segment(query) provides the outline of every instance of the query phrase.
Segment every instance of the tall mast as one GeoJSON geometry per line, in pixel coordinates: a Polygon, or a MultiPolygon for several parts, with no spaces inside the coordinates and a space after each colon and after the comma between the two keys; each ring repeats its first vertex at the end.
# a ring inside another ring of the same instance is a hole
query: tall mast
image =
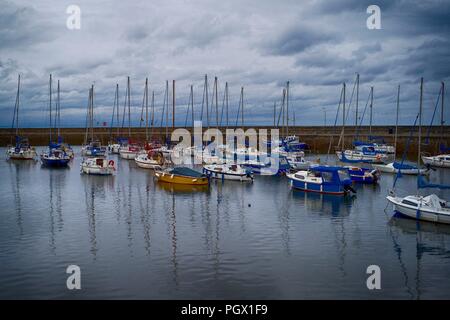
{"type": "Polygon", "coordinates": [[[120,119],[119,100],[119,85],[117,82],[116,86],[116,90],[115,95],[116,105],[114,107],[115,109],[117,105],[117,116],[116,114],[117,122],[117,134],[118,138],[120,134],[119,123],[120,119]]]}
{"type": "Polygon", "coordinates": [[[445,86],[443,80],[441,83],[441,88],[442,94],[441,92],[442,97],[441,98],[441,142],[443,141],[444,137],[444,123],[445,125],[444,116],[444,96],[445,86]]]}
{"type": "Polygon", "coordinates": [[[152,95],[151,108],[152,109],[151,112],[152,112],[151,119],[151,138],[153,138],[154,119],[154,91],[152,91],[152,95]]]}
{"type": "Polygon", "coordinates": [[[131,102],[130,85],[130,78],[128,75],[127,82],[127,89],[128,93],[127,94],[128,112],[128,134],[130,138],[131,136],[131,102]]]}
{"type": "Polygon", "coordinates": [[[359,73],[357,73],[356,86],[357,86],[356,93],[356,105],[355,122],[355,128],[359,127],[358,126],[358,117],[359,99],[359,87],[360,77],[359,73]]]}
{"type": "Polygon", "coordinates": [[[146,120],[146,126],[145,133],[146,137],[146,141],[147,143],[149,138],[148,133],[148,124],[149,120],[148,109],[148,78],[146,78],[145,87],[145,102],[146,120]]]}
{"type": "Polygon", "coordinates": [[[205,73],[205,93],[206,105],[207,121],[207,126],[209,130],[209,111],[208,94],[208,83],[207,76],[205,73]]]}
{"type": "Polygon", "coordinates": [[[172,85],[173,89],[172,87],[172,129],[176,128],[175,127],[175,80],[173,80],[172,85]]]}
{"type": "Polygon", "coordinates": [[[17,137],[19,134],[19,115],[20,95],[20,73],[18,76],[18,84],[17,88],[15,105],[13,119],[12,128],[11,132],[14,128],[14,124],[15,126],[15,132],[17,137]]]}
{"type": "Polygon", "coordinates": [[[194,126],[194,100],[193,89],[193,85],[191,85],[190,88],[191,102],[190,100],[192,111],[191,109],[192,120],[191,118],[192,122],[192,130],[194,126]]]}
{"type": "Polygon", "coordinates": [[[218,129],[219,124],[218,109],[218,80],[216,75],[214,83],[215,96],[216,114],[216,128],[218,129]]]}
{"type": "Polygon", "coordinates": [[[283,136],[284,135],[285,121],[285,104],[286,94],[286,90],[284,87],[282,94],[282,129],[281,127],[283,136]]]}
{"type": "Polygon", "coordinates": [[[371,88],[371,94],[370,111],[370,119],[369,134],[371,137],[372,133],[372,127],[373,111],[373,85],[371,88]]]}
{"type": "Polygon", "coordinates": [[[242,124],[242,128],[244,128],[244,87],[241,87],[241,98],[242,104],[241,113],[242,119],[241,117],[242,124]]]}
{"type": "Polygon", "coordinates": [[[344,81],[343,86],[343,119],[342,136],[342,152],[344,152],[345,144],[345,111],[345,107],[346,89],[346,85],[344,81]]]}
{"type": "Polygon", "coordinates": [[[286,130],[286,136],[289,136],[289,81],[287,81],[286,88],[286,115],[287,119],[286,125],[287,123],[286,130]]]}
{"type": "Polygon", "coordinates": [[[420,94],[419,113],[419,123],[418,142],[418,157],[417,162],[418,168],[420,168],[421,158],[421,143],[422,127],[421,129],[422,123],[422,113],[423,93],[423,77],[421,78],[420,89],[420,94]]]}
{"type": "Polygon", "coordinates": [[[276,123],[276,102],[274,102],[273,111],[273,126],[275,129],[276,123]]]}
{"type": "Polygon", "coordinates": [[[49,131],[50,143],[52,140],[52,124],[53,126],[52,119],[52,76],[50,73],[49,82],[49,109],[50,113],[49,117],[50,121],[50,133],[49,131]]]}
{"type": "Polygon", "coordinates": [[[57,126],[58,124],[57,131],[57,138],[59,141],[60,133],[60,80],[58,80],[57,85],[57,126]]]}
{"type": "Polygon", "coordinates": [[[398,128],[399,116],[399,105],[400,89],[400,85],[398,85],[397,98],[396,118],[396,125],[395,134],[394,147],[395,151],[394,156],[394,162],[396,157],[397,151],[398,128]]]}
{"type": "Polygon", "coordinates": [[[228,130],[229,120],[229,99],[228,86],[228,82],[226,82],[225,87],[225,91],[226,107],[226,127],[228,130]]]}
{"type": "Polygon", "coordinates": [[[167,79],[166,82],[166,105],[167,103],[166,109],[166,113],[165,130],[165,142],[167,142],[168,132],[168,116],[169,100],[168,102],[169,96],[169,84],[167,79]]]}
{"type": "Polygon", "coordinates": [[[91,90],[91,141],[94,141],[94,85],[92,85],[91,90]]]}
{"type": "Polygon", "coordinates": [[[16,119],[16,134],[18,137],[19,133],[19,116],[20,98],[20,73],[18,76],[18,83],[17,96],[16,100],[17,102],[16,119]]]}

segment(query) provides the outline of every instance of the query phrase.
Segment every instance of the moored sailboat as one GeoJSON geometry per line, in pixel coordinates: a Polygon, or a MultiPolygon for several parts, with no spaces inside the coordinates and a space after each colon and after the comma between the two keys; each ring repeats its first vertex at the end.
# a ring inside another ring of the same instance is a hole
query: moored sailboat
{"type": "Polygon", "coordinates": [[[244,182],[245,181],[253,181],[253,175],[252,171],[247,169],[242,166],[235,164],[220,164],[218,165],[207,165],[203,166],[203,173],[212,178],[224,180],[232,180],[244,182]]]}
{"type": "Polygon", "coordinates": [[[15,125],[15,146],[9,146],[6,153],[8,159],[15,160],[35,160],[36,152],[35,148],[31,146],[27,138],[19,136],[19,117],[20,95],[20,73],[18,76],[18,84],[15,103],[13,120],[12,129],[15,125]]]}
{"type": "Polygon", "coordinates": [[[71,156],[65,152],[65,150],[61,147],[62,139],[60,135],[60,90],[59,81],[58,79],[57,94],[57,100],[55,114],[55,128],[57,125],[57,142],[52,142],[52,125],[53,127],[52,118],[52,77],[50,74],[49,85],[49,125],[49,143],[48,150],[40,156],[42,164],[47,167],[67,167],[71,159],[71,156]]]}

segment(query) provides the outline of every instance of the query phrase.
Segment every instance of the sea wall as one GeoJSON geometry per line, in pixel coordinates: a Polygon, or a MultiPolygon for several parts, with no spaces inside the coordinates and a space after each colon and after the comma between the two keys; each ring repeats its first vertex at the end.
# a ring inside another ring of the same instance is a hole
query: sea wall
{"type": "MultiPolygon", "coordinates": [[[[314,153],[326,153],[331,143],[331,151],[333,152],[338,143],[341,132],[341,128],[337,128],[320,126],[298,126],[289,128],[289,135],[295,134],[300,137],[301,141],[306,142],[314,153]]],[[[437,152],[439,143],[443,142],[450,146],[450,126],[445,126],[442,133],[441,127],[434,126],[430,128],[428,127],[422,127],[422,151],[433,153],[437,152]],[[425,140],[429,135],[429,142],[425,140]]],[[[399,126],[398,131],[398,154],[401,154],[405,148],[409,136],[412,136],[409,147],[409,156],[412,157],[417,153],[418,128],[412,128],[409,126],[399,126]]],[[[47,128],[25,128],[20,130],[20,134],[29,138],[31,144],[37,146],[42,146],[48,144],[49,134],[47,128]]],[[[85,128],[62,128],[61,134],[66,142],[73,145],[79,145],[83,143],[85,135],[85,128]]],[[[349,126],[345,128],[345,145],[349,148],[358,130],[359,139],[364,140],[370,134],[370,127],[362,127],[356,130],[356,127],[349,126]]],[[[395,131],[395,126],[371,126],[372,135],[383,137],[387,143],[393,144],[395,131]]],[[[9,129],[0,129],[0,146],[6,146],[14,142],[14,133],[9,129]]],[[[102,141],[106,145],[110,139],[110,129],[104,127],[94,128],[95,136],[102,141]]],[[[156,128],[148,131],[153,133],[153,137],[161,141],[165,140],[166,132],[166,128],[156,128]]],[[[137,140],[145,138],[145,128],[131,128],[131,136],[137,140]]],[[[268,126],[254,127],[257,131],[261,129],[267,129],[270,137],[270,130],[275,128],[268,126]]],[[[128,136],[128,129],[119,129],[120,136],[128,136]]],[[[225,134],[226,128],[221,126],[219,129],[225,134]]],[[[117,136],[117,129],[113,129],[113,136],[117,136]]],[[[192,127],[186,127],[186,129],[192,132],[192,127]]],[[[280,136],[284,130],[280,128],[280,136]]],[[[171,126],[167,132],[172,132],[171,126]]]]}

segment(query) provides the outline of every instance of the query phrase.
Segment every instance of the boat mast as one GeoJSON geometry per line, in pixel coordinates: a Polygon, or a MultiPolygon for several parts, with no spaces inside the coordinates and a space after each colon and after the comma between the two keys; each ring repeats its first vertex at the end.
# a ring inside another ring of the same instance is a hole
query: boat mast
{"type": "Polygon", "coordinates": [[[166,112],[165,129],[165,143],[167,143],[168,131],[168,115],[169,101],[168,103],[169,95],[169,87],[168,80],[166,80],[166,90],[165,94],[166,108],[166,112]]]}
{"type": "Polygon", "coordinates": [[[346,89],[346,85],[344,81],[343,86],[343,119],[342,136],[342,152],[344,152],[345,142],[345,107],[346,89]]]}
{"type": "Polygon", "coordinates": [[[357,73],[356,86],[357,84],[356,99],[356,106],[355,123],[355,128],[359,127],[358,126],[358,117],[359,99],[359,85],[360,77],[359,73],[357,73]]]}
{"type": "Polygon", "coordinates": [[[174,130],[175,126],[175,80],[173,80],[172,85],[172,130],[174,130]]]}
{"type": "Polygon", "coordinates": [[[273,113],[273,125],[274,129],[276,125],[276,119],[275,121],[276,117],[276,102],[274,102],[273,113]]]}
{"type": "Polygon", "coordinates": [[[128,112],[128,134],[130,138],[131,136],[131,105],[130,82],[130,78],[128,75],[127,82],[127,94],[128,112]]]}
{"type": "Polygon", "coordinates": [[[398,85],[397,98],[396,118],[395,138],[394,139],[394,149],[395,151],[394,156],[394,160],[395,162],[397,151],[397,147],[398,131],[399,113],[399,105],[400,89],[400,85],[398,85]]]}
{"type": "Polygon", "coordinates": [[[228,82],[226,82],[225,87],[225,91],[226,107],[226,127],[228,130],[229,120],[229,110],[228,106],[229,102],[228,91],[228,82]]]}
{"type": "Polygon", "coordinates": [[[49,115],[50,129],[49,133],[50,143],[52,140],[52,104],[52,76],[50,73],[49,82],[49,115]]]}
{"type": "Polygon", "coordinates": [[[373,85],[371,88],[371,94],[370,111],[370,121],[369,132],[369,136],[372,136],[372,127],[373,111],[373,85]]]}
{"type": "Polygon", "coordinates": [[[191,104],[191,116],[192,124],[192,128],[194,128],[194,98],[193,89],[193,85],[190,86],[191,102],[190,100],[191,104]]]}
{"type": "Polygon", "coordinates": [[[287,81],[286,88],[286,118],[287,116],[286,123],[286,137],[289,136],[289,81],[287,81]]]}
{"type": "Polygon", "coordinates": [[[215,96],[216,114],[216,127],[218,130],[219,125],[218,108],[218,80],[216,75],[214,83],[215,96]]]}
{"type": "Polygon", "coordinates": [[[418,152],[417,167],[420,168],[421,158],[421,143],[422,127],[421,129],[422,123],[422,113],[423,93],[423,77],[421,77],[420,90],[420,94],[419,113],[419,122],[418,141],[418,152]]]}
{"type": "Polygon", "coordinates": [[[241,116],[242,128],[244,128],[244,87],[241,87],[241,103],[242,101],[241,116]]]}
{"type": "Polygon", "coordinates": [[[154,91],[152,91],[152,98],[151,107],[152,111],[150,112],[152,112],[151,119],[151,138],[153,138],[154,121],[154,106],[155,108],[154,101],[154,91]]]}
{"type": "Polygon", "coordinates": [[[120,134],[119,123],[120,119],[119,100],[119,85],[120,84],[116,83],[116,90],[115,95],[116,105],[113,107],[116,108],[117,106],[117,116],[116,114],[117,122],[117,134],[118,138],[120,134]]]}
{"type": "Polygon", "coordinates": [[[94,141],[94,85],[92,85],[91,90],[91,103],[90,105],[91,109],[90,113],[91,127],[91,142],[94,141]]]}
{"type": "Polygon", "coordinates": [[[208,85],[207,74],[205,74],[205,97],[206,105],[207,121],[207,127],[209,130],[209,111],[208,94],[208,85]]]}
{"type": "Polygon", "coordinates": [[[16,136],[20,135],[19,134],[19,115],[20,97],[20,73],[18,76],[18,86],[17,90],[16,105],[17,106],[16,111],[16,136]]]}
{"type": "Polygon", "coordinates": [[[149,120],[148,107],[148,78],[146,78],[145,87],[145,103],[146,121],[146,127],[145,131],[146,141],[147,143],[149,138],[148,133],[148,124],[149,120]]]}
{"type": "Polygon", "coordinates": [[[59,141],[60,137],[60,80],[58,80],[57,85],[57,106],[56,104],[57,110],[57,138],[59,141]]]}
{"type": "Polygon", "coordinates": [[[282,135],[284,135],[285,127],[285,106],[286,94],[286,90],[287,89],[283,88],[282,95],[282,125],[281,132],[282,130],[282,135]]]}
{"type": "Polygon", "coordinates": [[[445,125],[444,116],[444,96],[445,86],[443,80],[441,83],[441,92],[442,90],[441,96],[442,94],[441,101],[441,144],[444,139],[444,123],[445,125]]]}

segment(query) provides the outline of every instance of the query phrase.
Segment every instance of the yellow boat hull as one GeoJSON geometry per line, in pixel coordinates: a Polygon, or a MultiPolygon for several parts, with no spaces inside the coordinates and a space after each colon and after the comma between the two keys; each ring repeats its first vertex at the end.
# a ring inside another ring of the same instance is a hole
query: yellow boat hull
{"type": "Polygon", "coordinates": [[[206,185],[210,182],[209,181],[207,177],[198,177],[200,178],[177,175],[159,171],[154,173],[156,174],[155,175],[158,180],[158,181],[177,184],[192,185],[206,185]]]}

